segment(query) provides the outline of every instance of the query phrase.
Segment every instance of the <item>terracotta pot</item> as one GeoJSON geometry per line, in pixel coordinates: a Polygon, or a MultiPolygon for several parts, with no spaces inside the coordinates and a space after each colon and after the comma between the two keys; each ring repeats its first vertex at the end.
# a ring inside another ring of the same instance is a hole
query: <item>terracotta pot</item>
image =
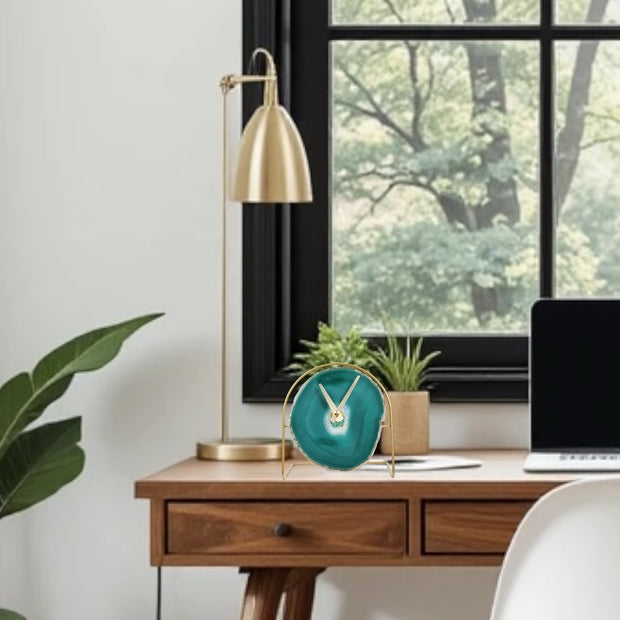
{"type": "MultiPolygon", "coordinates": [[[[387,392],[392,406],[393,423],[394,455],[416,455],[429,453],[429,393],[425,390],[415,392],[387,392]]],[[[390,428],[384,428],[381,434],[380,447],[381,453],[391,455],[390,428]]]]}

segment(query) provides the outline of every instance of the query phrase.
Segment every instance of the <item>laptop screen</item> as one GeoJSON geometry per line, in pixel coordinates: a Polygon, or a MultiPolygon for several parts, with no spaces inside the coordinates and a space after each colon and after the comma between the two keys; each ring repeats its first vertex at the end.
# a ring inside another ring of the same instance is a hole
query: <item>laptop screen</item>
{"type": "Polygon", "coordinates": [[[582,450],[597,449],[620,450],[620,300],[596,299],[544,299],[536,302],[532,308],[530,348],[530,397],[532,450],[582,450]]]}

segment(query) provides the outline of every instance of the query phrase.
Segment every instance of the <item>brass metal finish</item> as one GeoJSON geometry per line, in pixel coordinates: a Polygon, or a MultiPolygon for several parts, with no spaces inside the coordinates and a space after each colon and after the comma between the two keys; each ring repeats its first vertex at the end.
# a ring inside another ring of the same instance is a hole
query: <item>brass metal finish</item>
{"type": "Polygon", "coordinates": [[[344,422],[344,414],[342,411],[338,410],[336,411],[332,411],[330,414],[330,422],[335,425],[340,424],[344,422]]]}
{"type": "Polygon", "coordinates": [[[197,458],[208,460],[235,461],[250,461],[277,460],[290,458],[292,443],[288,440],[283,446],[279,438],[242,438],[238,439],[230,439],[225,442],[217,440],[197,444],[196,450],[197,458]]]}
{"type": "Polygon", "coordinates": [[[269,203],[306,202],[312,201],[312,193],[308,163],[301,138],[287,111],[280,105],[262,105],[255,112],[247,124],[242,136],[239,151],[236,175],[231,190],[231,199],[240,202],[265,202],[269,203]]]}
{"type": "Polygon", "coordinates": [[[291,441],[286,443],[277,439],[251,438],[230,440],[229,435],[226,340],[226,276],[226,207],[228,191],[228,141],[227,94],[236,86],[248,83],[264,83],[263,103],[252,117],[242,136],[239,161],[232,193],[232,200],[247,202],[270,202],[287,203],[312,201],[312,194],[308,163],[303,143],[295,126],[288,113],[278,102],[277,77],[275,63],[271,54],[263,48],[257,48],[252,55],[252,62],[260,55],[264,56],[266,65],[266,75],[226,75],[219,80],[222,96],[222,152],[221,237],[220,244],[221,292],[220,323],[220,440],[197,444],[196,454],[198,459],[229,460],[274,460],[289,458],[291,450],[291,441]]]}
{"type": "MultiPolygon", "coordinates": [[[[279,105],[275,62],[269,51],[258,47],[253,54],[252,60],[260,53],[266,58],[267,74],[258,78],[264,82],[264,91],[263,104],[254,113],[246,125],[241,138],[236,172],[231,189],[231,200],[241,202],[264,202],[269,203],[312,202],[312,194],[309,167],[304,146],[298,131],[286,109],[279,105]]],[[[224,80],[228,90],[238,84],[256,80],[255,76],[227,76],[224,80]]]]}
{"type": "MultiPolygon", "coordinates": [[[[306,377],[324,368],[335,367],[345,367],[352,368],[360,372],[372,380],[380,390],[382,394],[385,406],[385,420],[380,429],[389,428],[392,446],[391,453],[391,462],[387,460],[368,460],[359,467],[361,467],[365,464],[385,464],[391,477],[395,478],[395,462],[392,417],[392,408],[390,399],[388,394],[381,382],[372,374],[366,370],[353,364],[336,362],[332,362],[324,364],[318,365],[308,370],[298,377],[287,393],[283,404],[282,415],[282,437],[281,439],[282,449],[284,449],[285,443],[291,441],[285,439],[286,428],[291,428],[286,423],[286,407],[291,395],[298,384],[306,377]]],[[[282,480],[286,478],[295,466],[301,465],[318,464],[309,459],[306,461],[292,463],[285,472],[285,460],[282,456],[281,467],[282,480]]],[[[342,406],[348,397],[348,393],[343,400],[342,406]]]]}
{"type": "Polygon", "coordinates": [[[248,83],[262,82],[264,86],[263,103],[254,113],[248,122],[242,134],[237,165],[230,193],[231,200],[241,202],[287,203],[312,202],[312,191],[308,161],[303,142],[295,125],[285,108],[279,104],[276,67],[272,55],[263,48],[257,48],[252,55],[253,62],[258,55],[264,55],[266,63],[266,75],[227,75],[221,78],[220,85],[224,97],[236,86],[248,83]]]}

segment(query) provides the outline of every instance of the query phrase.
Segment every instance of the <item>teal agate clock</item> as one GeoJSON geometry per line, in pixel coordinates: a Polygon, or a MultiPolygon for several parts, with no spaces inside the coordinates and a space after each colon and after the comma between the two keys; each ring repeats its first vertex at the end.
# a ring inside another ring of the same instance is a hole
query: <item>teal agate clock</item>
{"type": "Polygon", "coordinates": [[[322,366],[304,382],[293,402],[290,415],[290,428],[291,434],[300,451],[311,461],[326,468],[341,470],[352,470],[364,464],[375,451],[380,434],[385,411],[384,391],[379,381],[366,371],[348,364],[328,364],[322,366]]]}

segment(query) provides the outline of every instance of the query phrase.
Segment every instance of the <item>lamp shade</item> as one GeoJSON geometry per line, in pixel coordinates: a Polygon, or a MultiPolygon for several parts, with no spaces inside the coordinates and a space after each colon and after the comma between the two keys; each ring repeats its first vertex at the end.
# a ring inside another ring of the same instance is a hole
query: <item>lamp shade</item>
{"type": "Polygon", "coordinates": [[[312,192],[309,168],[305,149],[297,128],[285,108],[278,104],[263,104],[255,111],[246,126],[242,134],[236,171],[231,188],[231,199],[240,202],[264,202],[271,203],[308,202],[312,201],[312,192]]]}

